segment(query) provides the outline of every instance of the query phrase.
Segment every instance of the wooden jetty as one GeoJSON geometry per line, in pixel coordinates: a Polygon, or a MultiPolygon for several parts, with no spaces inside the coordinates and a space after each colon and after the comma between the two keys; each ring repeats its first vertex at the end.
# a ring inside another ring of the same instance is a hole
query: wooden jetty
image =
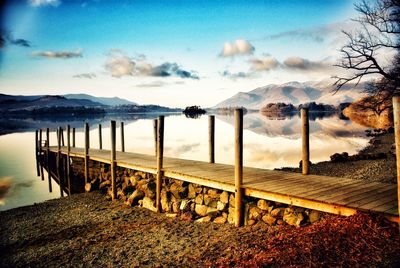
{"type": "MultiPolygon", "coordinates": [[[[156,155],[148,155],[125,151],[123,140],[121,151],[116,151],[116,122],[111,120],[111,150],[104,149],[100,143],[99,149],[89,148],[88,124],[85,124],[85,148],[75,148],[75,130],[72,135],[73,143],[71,148],[69,140],[69,127],[67,135],[67,146],[62,146],[62,131],[59,130],[58,146],[49,146],[49,141],[45,142],[46,148],[41,148],[42,141],[38,141],[39,146],[38,151],[63,155],[85,159],[85,181],[88,182],[89,166],[89,160],[97,162],[111,164],[112,184],[115,185],[115,167],[121,167],[156,174],[157,192],[156,205],[159,212],[160,206],[161,176],[235,193],[235,225],[242,226],[242,196],[248,196],[331,213],[348,216],[360,211],[370,211],[382,214],[392,221],[399,222],[398,193],[398,185],[326,176],[309,175],[309,145],[308,112],[302,110],[303,144],[302,162],[303,166],[302,173],[294,173],[247,167],[243,167],[243,111],[239,108],[235,112],[235,165],[214,163],[214,117],[210,117],[209,124],[209,146],[210,152],[208,161],[199,161],[180,159],[163,156],[164,126],[164,117],[162,116],[154,122],[155,145],[156,155]]],[[[398,154],[400,144],[399,115],[395,115],[396,137],[398,154]]],[[[124,139],[123,126],[121,123],[121,138],[124,139]]],[[[116,197],[116,190],[113,185],[113,200],[116,197]]],[[[400,103],[400,99],[394,98],[395,102],[400,103]]],[[[99,132],[101,142],[101,126],[99,132]]],[[[61,157],[57,158],[60,163],[61,157]]],[[[69,165],[69,160],[65,164],[69,165]]]]}

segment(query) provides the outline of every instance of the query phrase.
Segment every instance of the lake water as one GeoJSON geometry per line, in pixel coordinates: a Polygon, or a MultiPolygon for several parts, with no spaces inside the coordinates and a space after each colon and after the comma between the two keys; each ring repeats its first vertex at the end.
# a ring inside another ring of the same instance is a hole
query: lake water
{"type": "MultiPolygon", "coordinates": [[[[109,120],[114,119],[125,123],[125,150],[135,152],[154,155],[153,120],[157,115],[133,115],[130,116],[80,120],[58,119],[20,119],[5,123],[13,125],[5,131],[11,134],[0,135],[0,211],[59,197],[58,187],[53,187],[53,192],[49,193],[47,180],[43,181],[36,175],[34,148],[34,129],[40,126],[52,128],[50,139],[51,145],[56,145],[56,135],[54,131],[57,126],[64,126],[69,123],[76,128],[76,147],[83,147],[84,141],[83,126],[85,121],[91,125],[90,134],[90,147],[98,149],[98,132],[97,125],[101,122],[103,130],[103,148],[110,149],[110,135],[109,120]],[[1,190],[6,185],[10,185],[9,189],[5,194],[1,190]]],[[[244,115],[244,166],[272,169],[285,166],[298,166],[301,156],[301,122],[298,116],[278,120],[269,118],[257,113],[252,113],[244,115]]],[[[312,163],[329,160],[330,155],[336,152],[346,152],[353,154],[367,145],[369,139],[365,135],[365,128],[355,123],[335,117],[329,117],[310,121],[310,155],[312,163]]],[[[208,116],[202,116],[197,119],[186,118],[182,115],[170,115],[165,117],[165,156],[188,159],[208,161],[208,116]]],[[[234,121],[232,116],[223,116],[217,115],[215,122],[215,162],[230,164],[234,164],[234,121]]],[[[117,149],[120,149],[119,130],[117,128],[117,149]]]]}

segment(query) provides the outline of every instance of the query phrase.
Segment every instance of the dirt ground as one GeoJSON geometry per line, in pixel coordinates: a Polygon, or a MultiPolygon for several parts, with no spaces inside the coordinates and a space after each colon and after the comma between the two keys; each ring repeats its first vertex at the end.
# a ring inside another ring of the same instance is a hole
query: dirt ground
{"type": "Polygon", "coordinates": [[[120,202],[111,202],[98,193],[87,193],[49,201],[35,205],[14,209],[0,213],[0,267],[7,267],[204,267],[251,266],[255,267],[270,266],[282,267],[337,266],[360,267],[373,266],[396,267],[400,262],[400,240],[397,228],[380,218],[361,214],[346,218],[338,216],[328,215],[320,222],[304,227],[298,228],[287,226],[270,227],[264,224],[239,228],[228,224],[200,223],[187,222],[158,214],[142,208],[125,206],[120,202]]]}

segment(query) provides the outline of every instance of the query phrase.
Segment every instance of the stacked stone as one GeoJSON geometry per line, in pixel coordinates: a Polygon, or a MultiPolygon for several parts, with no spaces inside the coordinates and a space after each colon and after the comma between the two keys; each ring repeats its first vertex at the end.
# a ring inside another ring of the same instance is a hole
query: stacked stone
{"type": "MultiPolygon", "coordinates": [[[[178,217],[183,220],[187,220],[199,222],[234,223],[235,211],[235,199],[234,194],[228,192],[207,187],[170,178],[162,178],[161,203],[161,211],[171,217],[178,217]]],[[[271,225],[276,225],[287,224],[297,226],[310,222],[312,223],[318,220],[321,215],[319,212],[302,208],[294,207],[275,202],[252,198],[246,198],[245,203],[245,224],[252,225],[261,222],[271,225]]],[[[132,170],[118,167],[116,179],[117,195],[118,199],[124,201],[126,205],[143,207],[156,212],[155,200],[156,198],[156,189],[155,174],[132,170]]],[[[111,199],[111,181],[110,166],[106,164],[101,164],[99,178],[99,189],[111,199]]]]}
{"type": "Polygon", "coordinates": [[[299,227],[301,225],[308,223],[313,223],[319,220],[322,216],[320,212],[299,207],[290,206],[276,202],[267,201],[262,199],[246,202],[246,208],[245,212],[247,223],[247,225],[253,225],[256,223],[261,221],[269,225],[278,225],[287,224],[299,227]]]}

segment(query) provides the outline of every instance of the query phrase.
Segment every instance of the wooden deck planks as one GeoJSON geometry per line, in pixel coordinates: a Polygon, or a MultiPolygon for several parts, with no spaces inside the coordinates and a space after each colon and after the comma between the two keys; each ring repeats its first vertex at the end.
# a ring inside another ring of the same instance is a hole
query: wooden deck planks
{"type": "MultiPolygon", "coordinates": [[[[341,178],[313,175],[308,175],[246,167],[243,170],[243,186],[245,195],[268,199],[272,200],[343,215],[351,215],[357,210],[369,210],[398,216],[396,185],[372,182],[368,182],[341,178]]],[[[164,169],[165,176],[231,192],[235,192],[234,179],[234,165],[217,164],[199,161],[164,157],[164,169]]],[[[116,161],[118,166],[129,168],[156,174],[156,156],[133,153],[117,152],[116,161]]],[[[110,150],[89,149],[90,160],[106,163],[110,163],[110,150]]],[[[84,150],[80,148],[71,148],[71,156],[84,158],[84,150]]],[[[56,152],[58,147],[50,147],[51,152],[56,152]]],[[[62,153],[66,154],[68,148],[62,147],[62,153]]]]}

